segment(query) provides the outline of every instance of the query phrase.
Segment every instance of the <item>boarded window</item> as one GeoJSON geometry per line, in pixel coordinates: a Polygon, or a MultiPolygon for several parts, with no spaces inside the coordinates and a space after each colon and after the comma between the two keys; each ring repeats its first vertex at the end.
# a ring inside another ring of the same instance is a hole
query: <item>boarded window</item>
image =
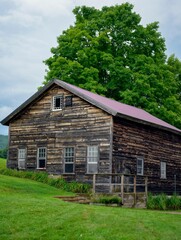
{"type": "Polygon", "coordinates": [[[67,173],[73,173],[74,171],[74,148],[72,147],[66,147],[64,150],[64,172],[67,173]]]}
{"type": "Polygon", "coordinates": [[[72,105],[72,96],[66,96],[65,99],[65,107],[71,107],[72,105]]]}
{"type": "Polygon", "coordinates": [[[87,172],[90,173],[97,173],[98,169],[98,160],[99,156],[98,151],[98,146],[88,146],[87,151],[87,172]]]}
{"type": "Polygon", "coordinates": [[[46,168],[46,148],[44,147],[40,147],[39,149],[38,147],[37,160],[37,168],[43,169],[41,168],[46,168]]]}
{"type": "Polygon", "coordinates": [[[160,165],[161,174],[161,178],[165,179],[166,177],[166,162],[161,162],[160,165]]]}
{"type": "Polygon", "coordinates": [[[53,99],[53,110],[59,110],[63,109],[63,98],[64,100],[63,95],[56,95],[58,96],[54,96],[53,99]]]}
{"type": "Polygon", "coordinates": [[[142,159],[141,157],[137,159],[137,175],[143,175],[144,169],[144,162],[143,157],[142,159]]]}
{"type": "Polygon", "coordinates": [[[25,169],[26,157],[26,149],[25,148],[22,148],[18,149],[18,168],[21,169],[25,169]]]}

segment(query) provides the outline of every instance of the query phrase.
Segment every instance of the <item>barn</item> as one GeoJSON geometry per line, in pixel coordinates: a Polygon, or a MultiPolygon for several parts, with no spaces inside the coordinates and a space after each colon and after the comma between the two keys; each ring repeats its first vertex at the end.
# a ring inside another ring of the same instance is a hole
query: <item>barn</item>
{"type": "Polygon", "coordinates": [[[9,126],[9,151],[7,165],[9,168],[41,171],[46,171],[50,174],[59,175],[69,180],[75,180],[79,182],[89,182],[91,183],[95,174],[107,174],[108,181],[118,181],[118,174],[125,174],[137,176],[147,176],[148,180],[148,191],[158,193],[163,192],[171,194],[175,191],[181,195],[181,130],[157,118],[141,109],[121,103],[93,93],[59,80],[55,79],[41,89],[37,92],[3,120],[0,122],[4,125],[9,126]]]}

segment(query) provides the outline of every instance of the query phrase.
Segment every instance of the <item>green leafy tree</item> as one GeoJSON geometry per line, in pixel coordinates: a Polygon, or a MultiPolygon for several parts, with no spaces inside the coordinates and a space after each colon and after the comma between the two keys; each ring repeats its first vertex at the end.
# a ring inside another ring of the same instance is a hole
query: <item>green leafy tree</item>
{"type": "Polygon", "coordinates": [[[48,68],[44,83],[45,84],[55,78],[61,79],[72,84],[79,86],[93,92],[104,95],[110,98],[136,106],[146,110],[154,115],[159,117],[176,126],[181,128],[181,104],[179,100],[178,87],[178,83],[176,78],[177,70],[176,63],[172,64],[170,59],[167,65],[165,51],[166,49],[165,42],[158,30],[158,23],[156,22],[149,24],[145,27],[140,24],[141,17],[133,11],[133,5],[126,2],[125,4],[108,7],[104,7],[100,10],[90,7],[76,7],[73,11],[76,18],[75,25],[66,30],[57,38],[58,46],[51,49],[52,57],[44,61],[48,68]]]}
{"type": "Polygon", "coordinates": [[[0,149],[0,158],[5,158],[6,160],[7,156],[8,149],[6,148],[2,149],[0,149]]]}

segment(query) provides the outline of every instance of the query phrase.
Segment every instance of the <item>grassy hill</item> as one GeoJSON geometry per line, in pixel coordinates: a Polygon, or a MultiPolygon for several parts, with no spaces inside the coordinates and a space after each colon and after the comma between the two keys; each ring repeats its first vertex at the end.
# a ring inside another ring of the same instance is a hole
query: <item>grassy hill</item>
{"type": "MultiPolygon", "coordinates": [[[[0,240],[12,240],[37,239],[52,240],[56,239],[67,240],[128,240],[138,240],[142,239],[151,240],[171,240],[169,239],[179,240],[181,235],[181,230],[180,226],[181,220],[181,215],[177,214],[167,214],[164,212],[144,210],[119,208],[100,206],[84,205],[73,203],[64,202],[54,197],[72,194],[41,183],[26,179],[22,179],[8,176],[0,175],[0,240]]],[[[6,160],[0,159],[0,165],[4,166],[6,160]]]]}
{"type": "Polygon", "coordinates": [[[8,143],[8,136],[2,135],[0,135],[0,149],[3,149],[7,147],[8,143]]]}

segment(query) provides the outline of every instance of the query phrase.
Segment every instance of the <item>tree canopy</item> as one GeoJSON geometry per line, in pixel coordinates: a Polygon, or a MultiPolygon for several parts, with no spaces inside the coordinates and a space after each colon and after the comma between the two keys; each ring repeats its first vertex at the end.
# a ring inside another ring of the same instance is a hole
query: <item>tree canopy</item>
{"type": "Polygon", "coordinates": [[[58,46],[51,49],[52,56],[44,61],[48,68],[44,83],[45,84],[55,78],[57,78],[88,90],[125,103],[144,109],[154,115],[180,128],[181,128],[181,62],[173,55],[167,59],[165,41],[158,30],[159,28],[158,22],[151,23],[145,26],[141,25],[141,17],[133,11],[133,5],[128,3],[109,7],[104,7],[100,10],[90,7],[83,6],[77,7],[73,10],[76,20],[74,26],[71,26],[66,30],[57,38],[58,46]]]}

